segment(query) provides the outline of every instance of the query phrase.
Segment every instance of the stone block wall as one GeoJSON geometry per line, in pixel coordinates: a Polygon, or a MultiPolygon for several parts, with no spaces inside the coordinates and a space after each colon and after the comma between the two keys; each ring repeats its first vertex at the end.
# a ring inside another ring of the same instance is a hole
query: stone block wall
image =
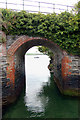
{"type": "Polygon", "coordinates": [[[74,56],[70,55],[72,56],[69,55],[65,57],[64,57],[62,61],[62,71],[63,85],[63,89],[65,94],[70,94],[71,96],[71,94],[76,96],[80,96],[80,57],[78,56],[74,56]]]}
{"type": "Polygon", "coordinates": [[[6,47],[6,43],[2,43],[1,45],[0,43],[0,71],[1,69],[0,76],[0,82],[2,85],[2,96],[4,99],[3,100],[3,104],[6,104],[7,102],[6,97],[10,94],[9,90],[10,92],[10,85],[6,84],[11,81],[8,79],[7,80],[6,73],[7,75],[6,71],[7,65],[8,67],[7,60],[7,54],[6,47]]]}
{"type": "Polygon", "coordinates": [[[71,72],[71,75],[78,75],[79,77],[80,73],[80,58],[77,56],[70,56],[70,58],[72,62],[70,63],[71,69],[68,71],[71,72]]]}
{"type": "Polygon", "coordinates": [[[23,55],[22,57],[21,54],[22,50],[20,50],[16,52],[14,61],[15,63],[15,89],[17,89],[20,85],[21,83],[21,85],[24,84],[25,80],[25,62],[24,64],[25,60],[23,55]]]}
{"type": "Polygon", "coordinates": [[[14,35],[7,35],[6,37],[7,41],[6,40],[6,45],[7,51],[13,42],[14,43],[19,37],[20,37],[22,36],[14,35]]]}
{"type": "MultiPolygon", "coordinates": [[[[65,51],[61,51],[58,47],[58,46],[52,43],[48,42],[48,39],[47,42],[45,38],[45,41],[42,41],[42,37],[40,40],[36,40],[40,38],[35,38],[29,37],[31,38],[27,37],[30,39],[32,39],[30,42],[26,42],[25,45],[22,45],[16,52],[14,56],[15,56],[15,79],[16,83],[18,83],[20,78],[22,77],[20,76],[25,76],[23,71],[24,71],[24,62],[23,55],[29,48],[39,44],[39,45],[43,45],[50,48],[54,54],[54,72],[55,80],[57,84],[59,87],[60,88],[64,90],[62,91],[69,89],[73,89],[78,88],[78,86],[79,80],[78,80],[80,75],[76,73],[80,73],[79,65],[80,59],[78,56],[72,56],[68,55],[65,51]],[[76,61],[76,64],[75,62],[73,61],[76,61]],[[75,65],[73,64],[75,63],[75,65]],[[23,70],[22,69],[23,66],[23,70]]],[[[16,45],[17,47],[17,45],[21,46],[19,44],[20,43],[21,45],[22,44],[22,40],[24,44],[26,36],[7,36],[7,46],[8,50],[12,43],[15,43],[15,41],[17,39],[17,41],[19,41],[19,43],[18,43],[16,42],[15,46],[16,45]],[[18,39],[19,38],[19,40],[18,39]]],[[[17,87],[17,84],[16,85],[17,87]]]]}

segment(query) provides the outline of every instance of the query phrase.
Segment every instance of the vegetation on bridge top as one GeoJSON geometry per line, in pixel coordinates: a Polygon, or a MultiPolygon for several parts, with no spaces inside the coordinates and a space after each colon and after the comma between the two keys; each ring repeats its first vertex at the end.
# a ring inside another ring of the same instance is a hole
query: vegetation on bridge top
{"type": "MultiPolygon", "coordinates": [[[[38,13],[27,13],[26,11],[22,11],[18,12],[7,9],[0,9],[2,17],[2,20],[0,17],[0,20],[2,24],[2,31],[3,31],[8,35],[22,35],[37,36],[44,37],[51,40],[56,43],[63,49],[70,53],[74,54],[75,55],[80,55],[80,33],[79,26],[80,21],[79,17],[80,15],[80,11],[78,12],[70,12],[70,13],[65,11],[60,14],[56,15],[55,13],[44,15],[46,14],[38,13]]],[[[77,7],[75,8],[79,8],[79,6],[80,2],[76,5],[77,7]]],[[[78,11],[80,9],[75,9],[75,11],[78,11]]]]}

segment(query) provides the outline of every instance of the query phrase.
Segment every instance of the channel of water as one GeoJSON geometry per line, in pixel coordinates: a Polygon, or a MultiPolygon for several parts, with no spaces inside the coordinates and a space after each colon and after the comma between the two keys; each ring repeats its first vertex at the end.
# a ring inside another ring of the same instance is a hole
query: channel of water
{"type": "Polygon", "coordinates": [[[26,55],[25,59],[26,73],[26,89],[23,90],[19,99],[8,108],[3,116],[3,118],[78,118],[78,99],[73,97],[65,96],[61,94],[54,81],[54,76],[50,72],[48,69],[49,60],[50,60],[48,56],[44,55],[26,55]]]}

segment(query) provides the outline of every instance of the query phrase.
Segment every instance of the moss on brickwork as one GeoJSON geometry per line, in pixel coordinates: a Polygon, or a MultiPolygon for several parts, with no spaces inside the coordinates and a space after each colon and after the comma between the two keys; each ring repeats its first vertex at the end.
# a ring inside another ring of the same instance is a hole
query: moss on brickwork
{"type": "Polygon", "coordinates": [[[80,96],[80,92],[79,94],[78,90],[64,90],[63,93],[64,95],[75,96],[80,96]]]}
{"type": "Polygon", "coordinates": [[[2,43],[6,42],[6,39],[0,35],[0,43],[2,43]]]}
{"type": "Polygon", "coordinates": [[[6,36],[4,32],[2,31],[0,31],[0,43],[2,43],[6,42],[6,36]]]}

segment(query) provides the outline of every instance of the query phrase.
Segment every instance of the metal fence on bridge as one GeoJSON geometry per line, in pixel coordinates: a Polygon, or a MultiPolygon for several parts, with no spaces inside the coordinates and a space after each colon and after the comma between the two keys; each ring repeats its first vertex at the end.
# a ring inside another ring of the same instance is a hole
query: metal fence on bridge
{"type": "Polygon", "coordinates": [[[27,10],[25,11],[35,13],[40,12],[46,14],[55,12],[56,13],[60,13],[65,11],[69,11],[69,13],[71,9],[72,11],[73,6],[58,4],[52,3],[48,2],[50,3],[45,2],[41,2],[30,0],[18,0],[20,1],[16,0],[18,1],[14,0],[13,1],[11,0],[0,0],[0,8],[5,8],[14,10],[18,11],[23,10],[27,10]]]}

